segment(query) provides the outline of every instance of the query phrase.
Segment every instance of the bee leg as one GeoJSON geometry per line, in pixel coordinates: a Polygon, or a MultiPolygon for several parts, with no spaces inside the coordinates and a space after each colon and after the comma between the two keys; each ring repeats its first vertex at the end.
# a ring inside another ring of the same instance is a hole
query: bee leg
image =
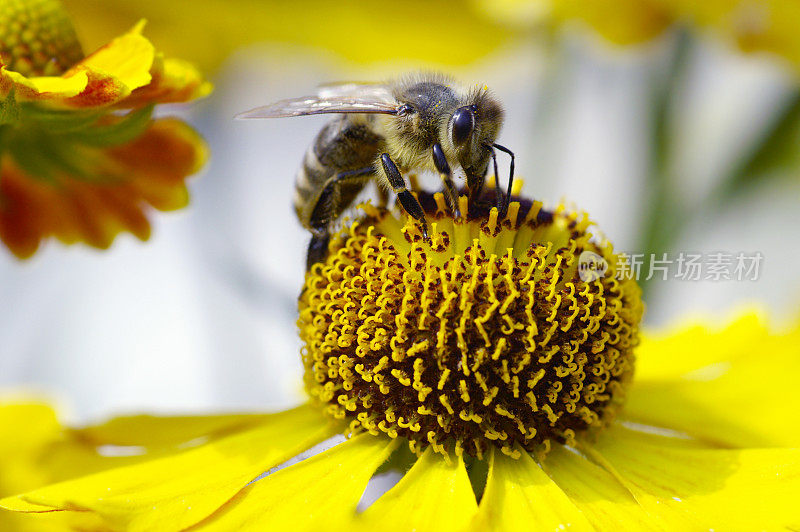
{"type": "Polygon", "coordinates": [[[510,187],[507,194],[503,196],[500,182],[498,164],[496,154],[493,148],[490,151],[493,164],[495,187],[495,205],[498,211],[498,215],[501,220],[505,217],[507,207],[504,207],[505,203],[505,198],[510,195],[510,187]]]}
{"type": "Polygon", "coordinates": [[[329,225],[331,221],[336,219],[347,207],[352,200],[352,196],[342,194],[342,187],[351,184],[357,184],[364,181],[365,177],[374,173],[374,168],[370,166],[354,170],[340,172],[331,178],[326,184],[320,194],[309,218],[309,223],[311,227],[312,236],[307,253],[307,271],[316,263],[324,261],[327,255],[328,243],[330,239],[329,225]]]}
{"type": "Polygon", "coordinates": [[[317,199],[308,222],[314,232],[326,230],[330,221],[335,220],[348,206],[353,197],[343,197],[342,192],[344,187],[350,184],[356,184],[365,180],[366,176],[375,173],[371,166],[358,169],[340,172],[329,179],[324,186],[317,199]]]}
{"type": "Polygon", "coordinates": [[[461,216],[457,201],[457,190],[453,181],[451,170],[440,144],[437,143],[433,145],[432,152],[434,164],[445,186],[448,202],[452,212],[455,218],[460,218],[461,216]]]}
{"type": "Polygon", "coordinates": [[[330,234],[326,229],[312,232],[312,237],[309,243],[307,253],[306,270],[310,271],[313,265],[319,262],[323,262],[327,257],[330,234]]]}
{"type": "Polygon", "coordinates": [[[405,211],[413,218],[421,223],[423,239],[427,241],[429,238],[427,228],[427,222],[425,218],[424,211],[416,197],[407,190],[406,183],[397,167],[390,157],[388,153],[383,153],[380,158],[381,163],[386,176],[392,188],[402,205],[405,211]]]}
{"type": "MultiPolygon", "coordinates": [[[[513,181],[515,168],[515,156],[513,152],[507,148],[501,145],[494,143],[493,147],[498,149],[509,155],[510,157],[509,178],[508,185],[503,204],[502,210],[499,209],[502,218],[504,218],[510,203],[511,191],[513,185],[513,181]]],[[[499,191],[499,179],[497,175],[497,165],[493,149],[492,151],[492,156],[495,161],[495,177],[498,189],[499,191]]]]}

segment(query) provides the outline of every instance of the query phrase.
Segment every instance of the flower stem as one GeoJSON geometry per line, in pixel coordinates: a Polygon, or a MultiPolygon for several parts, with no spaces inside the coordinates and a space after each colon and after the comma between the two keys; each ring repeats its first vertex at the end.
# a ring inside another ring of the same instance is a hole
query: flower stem
{"type": "MultiPolygon", "coordinates": [[[[653,154],[648,191],[649,197],[648,208],[645,214],[645,222],[638,250],[648,259],[654,254],[670,251],[677,239],[696,216],[706,216],[723,208],[731,201],[772,179],[792,174],[797,174],[800,168],[800,151],[796,149],[800,142],[800,89],[794,89],[753,147],[708,194],[688,208],[678,195],[670,180],[667,165],[669,152],[668,121],[673,92],[682,74],[681,68],[689,45],[689,39],[685,36],[679,37],[670,71],[670,78],[658,96],[652,132],[653,154]]],[[[644,298],[650,293],[653,284],[644,277],[641,282],[644,298]]]]}
{"type": "Polygon", "coordinates": [[[800,168],[800,157],[798,147],[800,143],[800,89],[794,89],[786,99],[785,103],[766,128],[758,143],[738,163],[725,179],[714,188],[707,198],[706,204],[711,208],[720,208],[733,199],[774,177],[785,175],[787,170],[795,168],[795,176],[800,168]]]}
{"type": "MultiPolygon", "coordinates": [[[[683,78],[687,58],[691,50],[692,40],[687,30],[683,29],[676,34],[674,46],[663,84],[659,83],[654,98],[654,112],[651,133],[651,160],[646,193],[646,207],[642,232],[639,239],[638,253],[643,253],[646,259],[657,253],[666,252],[681,229],[684,216],[683,207],[678,198],[669,174],[668,162],[671,149],[669,133],[670,123],[670,115],[674,107],[674,98],[676,89],[683,78]]],[[[644,275],[640,282],[645,298],[649,291],[650,283],[644,275]]]]}

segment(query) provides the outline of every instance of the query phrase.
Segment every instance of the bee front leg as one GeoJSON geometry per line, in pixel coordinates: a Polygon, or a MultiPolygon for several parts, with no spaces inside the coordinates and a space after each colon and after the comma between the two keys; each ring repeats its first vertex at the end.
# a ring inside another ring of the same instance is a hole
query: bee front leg
{"type": "Polygon", "coordinates": [[[427,222],[425,218],[424,211],[416,197],[408,191],[405,181],[396,165],[387,153],[383,153],[380,158],[381,164],[388,181],[405,211],[413,218],[421,223],[423,239],[427,241],[429,238],[427,228],[427,222]]]}
{"type": "MultiPolygon", "coordinates": [[[[504,207],[505,203],[505,199],[501,187],[497,159],[494,149],[492,149],[491,154],[494,172],[495,190],[495,203],[501,219],[505,217],[505,211],[504,207]]],[[[510,185],[508,191],[506,195],[507,198],[510,194],[510,185]]]]}
{"type": "MultiPolygon", "coordinates": [[[[514,179],[515,163],[515,155],[511,150],[501,145],[494,143],[492,146],[507,154],[510,158],[509,177],[507,190],[503,201],[502,206],[498,206],[498,210],[500,211],[501,218],[504,218],[507,212],[510,202],[511,193],[514,179]]],[[[494,166],[496,185],[499,195],[499,188],[500,186],[498,174],[498,169],[494,150],[492,150],[492,157],[494,162],[494,166]]]]}
{"type": "Polygon", "coordinates": [[[448,203],[455,218],[460,218],[461,214],[458,206],[457,197],[457,190],[452,179],[452,172],[440,144],[437,143],[433,145],[432,152],[434,164],[445,186],[448,198],[448,203]]]}

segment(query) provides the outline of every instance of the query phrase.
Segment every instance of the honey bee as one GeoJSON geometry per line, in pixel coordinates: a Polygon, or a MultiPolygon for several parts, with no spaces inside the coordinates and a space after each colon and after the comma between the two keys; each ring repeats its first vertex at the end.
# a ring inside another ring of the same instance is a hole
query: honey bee
{"type": "Polygon", "coordinates": [[[346,83],[321,86],[315,95],[288,99],[242,113],[236,118],[253,119],[288,117],[333,113],[340,115],[324,126],[306,152],[296,178],[294,207],[301,224],[312,232],[307,259],[307,268],[323,259],[327,250],[330,226],[350,205],[371,179],[384,191],[392,190],[406,213],[419,222],[424,240],[429,238],[424,210],[408,188],[402,172],[429,170],[439,174],[443,182],[445,195],[454,216],[460,218],[451,162],[464,173],[470,206],[479,200],[491,160],[494,166],[497,207],[503,217],[507,209],[514,168],[514,153],[495,142],[503,123],[504,112],[500,104],[489,92],[487,87],[463,88],[441,74],[421,73],[385,83],[346,83]],[[500,186],[495,148],[511,156],[508,186],[504,195],[500,186]]]}

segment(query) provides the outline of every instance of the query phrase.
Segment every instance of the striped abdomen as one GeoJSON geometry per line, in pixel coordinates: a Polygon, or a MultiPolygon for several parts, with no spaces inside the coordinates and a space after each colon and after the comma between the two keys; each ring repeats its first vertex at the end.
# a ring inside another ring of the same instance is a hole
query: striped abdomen
{"type": "Polygon", "coordinates": [[[365,172],[357,177],[337,180],[337,176],[353,174],[357,170],[372,168],[383,143],[383,138],[372,130],[373,117],[366,115],[342,115],[329,123],[323,128],[305,154],[302,165],[297,175],[294,202],[295,211],[304,227],[314,230],[323,230],[347,208],[363,188],[371,172],[365,172]]]}

